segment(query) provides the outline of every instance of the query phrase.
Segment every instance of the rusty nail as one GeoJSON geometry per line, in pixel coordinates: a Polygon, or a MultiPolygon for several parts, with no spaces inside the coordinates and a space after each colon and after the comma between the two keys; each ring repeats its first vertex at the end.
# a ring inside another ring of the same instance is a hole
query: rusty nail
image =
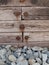
{"type": "Polygon", "coordinates": [[[14,15],[17,17],[22,13],[20,12],[14,12],[14,15]]]}
{"type": "Polygon", "coordinates": [[[21,31],[24,31],[25,27],[24,24],[21,24],[19,27],[21,31]]]}
{"type": "Polygon", "coordinates": [[[17,36],[16,39],[17,40],[19,41],[21,39],[20,36],[17,36]]]}
{"type": "Polygon", "coordinates": [[[28,41],[29,36],[25,36],[25,40],[28,41]]]}
{"type": "Polygon", "coordinates": [[[25,12],[23,13],[26,18],[29,14],[28,13],[28,12],[25,12]]]}

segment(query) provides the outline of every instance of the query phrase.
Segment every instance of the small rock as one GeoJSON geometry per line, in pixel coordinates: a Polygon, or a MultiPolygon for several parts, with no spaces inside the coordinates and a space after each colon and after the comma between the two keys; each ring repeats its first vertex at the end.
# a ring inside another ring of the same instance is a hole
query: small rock
{"type": "Polygon", "coordinates": [[[27,50],[26,54],[27,53],[28,54],[32,54],[32,51],[31,50],[27,50]]]}
{"type": "Polygon", "coordinates": [[[35,51],[42,51],[43,49],[43,48],[35,46],[36,47],[32,47],[32,50],[35,51]]]}
{"type": "Polygon", "coordinates": [[[49,65],[48,63],[44,62],[43,61],[43,65],[49,65]]]}
{"type": "Polygon", "coordinates": [[[21,50],[21,48],[16,50],[17,53],[21,53],[22,48],[21,50]]]}
{"type": "Polygon", "coordinates": [[[6,54],[7,50],[5,49],[1,49],[0,51],[0,55],[2,55],[6,54]]]}
{"type": "Polygon", "coordinates": [[[5,64],[1,59],[0,61],[0,65],[5,65],[5,64]]]}
{"type": "Polygon", "coordinates": [[[38,52],[34,52],[34,57],[37,58],[38,58],[39,55],[38,52]]]}
{"type": "Polygon", "coordinates": [[[46,53],[48,58],[49,58],[49,51],[46,52],[48,53],[46,53]]]}
{"type": "Polygon", "coordinates": [[[25,46],[24,47],[23,49],[27,49],[29,47],[25,46]]]}
{"type": "Polygon", "coordinates": [[[46,62],[49,64],[49,57],[46,62]]]}
{"type": "Polygon", "coordinates": [[[39,58],[42,58],[42,54],[39,50],[38,52],[39,58]]]}
{"type": "Polygon", "coordinates": [[[29,65],[33,65],[36,61],[34,59],[30,59],[28,60],[29,64],[29,65]]]}
{"type": "Polygon", "coordinates": [[[47,54],[42,54],[42,58],[43,62],[46,62],[47,58],[47,54]]]}
{"type": "Polygon", "coordinates": [[[23,48],[21,52],[23,53],[26,53],[26,50],[24,49],[23,48]]]}
{"type": "Polygon", "coordinates": [[[11,65],[16,65],[16,63],[14,62],[12,62],[11,65]]]}
{"type": "Polygon", "coordinates": [[[38,63],[33,63],[35,64],[31,64],[34,65],[41,65],[38,63]]]}
{"type": "Polygon", "coordinates": [[[14,55],[9,55],[8,59],[13,62],[16,62],[17,59],[16,58],[14,55]]]}
{"type": "Polygon", "coordinates": [[[16,51],[16,47],[11,46],[10,49],[12,51],[16,51]]]}
{"type": "Polygon", "coordinates": [[[24,58],[22,55],[17,59],[17,62],[19,62],[25,59],[24,58]]]}
{"type": "Polygon", "coordinates": [[[5,49],[6,48],[8,51],[11,46],[12,45],[6,45],[5,49]]]}
{"type": "Polygon", "coordinates": [[[17,65],[28,65],[28,61],[27,60],[23,60],[19,62],[18,61],[17,65]]]}
{"type": "Polygon", "coordinates": [[[36,61],[40,64],[42,64],[42,62],[40,58],[36,58],[36,61]]]}

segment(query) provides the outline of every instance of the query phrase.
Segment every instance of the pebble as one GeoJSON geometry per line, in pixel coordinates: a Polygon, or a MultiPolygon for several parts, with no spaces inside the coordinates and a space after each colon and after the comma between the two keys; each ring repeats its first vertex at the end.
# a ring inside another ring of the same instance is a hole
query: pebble
{"type": "Polygon", "coordinates": [[[38,52],[34,52],[34,57],[37,58],[38,58],[39,55],[38,52]]]}
{"type": "Polygon", "coordinates": [[[43,62],[46,62],[47,58],[47,54],[42,54],[42,58],[43,62]]]}
{"type": "Polygon", "coordinates": [[[28,65],[28,61],[27,60],[23,60],[19,62],[18,61],[17,65],[28,65]]]}
{"type": "Polygon", "coordinates": [[[19,62],[23,60],[25,59],[23,58],[25,57],[21,56],[17,59],[17,62],[19,62]]]}
{"type": "Polygon", "coordinates": [[[46,62],[49,64],[49,57],[46,62]]]}
{"type": "Polygon", "coordinates": [[[5,65],[4,61],[0,60],[0,65],[5,65]]]}
{"type": "Polygon", "coordinates": [[[16,63],[14,62],[12,62],[11,65],[16,65],[16,63]]]}
{"type": "Polygon", "coordinates": [[[43,61],[43,65],[49,65],[48,63],[44,62],[43,61]]]}
{"type": "Polygon", "coordinates": [[[35,46],[36,47],[32,47],[32,50],[35,51],[42,51],[43,49],[43,48],[35,46]]]}
{"type": "Polygon", "coordinates": [[[40,58],[36,58],[36,61],[40,64],[42,64],[42,62],[40,58]]]}
{"type": "Polygon", "coordinates": [[[1,49],[0,51],[0,55],[2,55],[6,54],[7,50],[5,49],[1,49]]]}
{"type": "Polygon", "coordinates": [[[26,54],[27,53],[28,54],[32,54],[32,51],[31,50],[27,50],[26,54]]]}
{"type": "Polygon", "coordinates": [[[9,55],[8,59],[13,62],[16,62],[17,59],[16,58],[14,55],[9,55]]]}
{"type": "Polygon", "coordinates": [[[47,48],[43,48],[35,46],[36,47],[29,47],[25,46],[21,48],[18,48],[14,46],[10,45],[4,45],[2,46],[1,44],[0,49],[0,65],[49,65],[49,49],[47,48]]]}
{"type": "Polygon", "coordinates": [[[35,64],[31,64],[34,65],[41,65],[38,63],[33,63],[35,64]]]}
{"type": "Polygon", "coordinates": [[[29,59],[28,61],[30,65],[34,64],[36,61],[35,59],[29,59]]]}

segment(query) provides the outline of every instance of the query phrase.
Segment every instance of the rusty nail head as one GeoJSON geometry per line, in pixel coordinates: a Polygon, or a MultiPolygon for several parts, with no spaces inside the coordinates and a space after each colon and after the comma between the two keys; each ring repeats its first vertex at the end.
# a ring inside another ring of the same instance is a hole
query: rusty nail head
{"type": "Polygon", "coordinates": [[[20,36],[17,36],[16,39],[19,40],[21,39],[20,36]]]}

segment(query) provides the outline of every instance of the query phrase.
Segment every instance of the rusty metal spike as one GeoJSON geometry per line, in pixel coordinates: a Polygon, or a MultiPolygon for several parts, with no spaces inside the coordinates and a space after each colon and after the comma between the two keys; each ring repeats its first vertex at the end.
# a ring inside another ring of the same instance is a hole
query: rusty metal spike
{"type": "Polygon", "coordinates": [[[21,39],[20,36],[17,36],[16,39],[18,41],[22,40],[21,39]]]}

